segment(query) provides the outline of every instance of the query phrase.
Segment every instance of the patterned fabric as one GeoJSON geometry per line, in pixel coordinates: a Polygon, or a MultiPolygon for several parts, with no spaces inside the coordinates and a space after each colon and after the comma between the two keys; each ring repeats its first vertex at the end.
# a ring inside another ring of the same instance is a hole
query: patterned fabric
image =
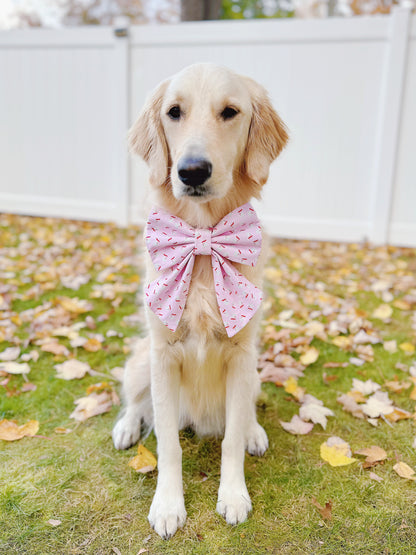
{"type": "Polygon", "coordinates": [[[217,302],[228,337],[232,337],[245,326],[260,306],[262,299],[262,292],[235,269],[232,262],[255,266],[261,249],[261,230],[258,218],[251,204],[247,203],[228,214],[214,227],[206,229],[194,228],[179,218],[158,208],[154,209],[151,213],[145,229],[146,244],[153,263],[160,276],[148,285],[145,291],[146,302],[151,309],[171,331],[175,331],[181,318],[186,302],[196,255],[210,255],[211,259],[217,302]]]}

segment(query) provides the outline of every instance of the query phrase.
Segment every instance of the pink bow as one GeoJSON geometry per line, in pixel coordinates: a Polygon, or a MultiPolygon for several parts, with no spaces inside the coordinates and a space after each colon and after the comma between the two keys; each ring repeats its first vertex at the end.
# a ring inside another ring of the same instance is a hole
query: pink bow
{"type": "Polygon", "coordinates": [[[156,270],[161,273],[160,277],[148,285],[145,291],[147,303],[151,309],[171,331],[175,331],[181,318],[186,302],[196,255],[211,255],[211,259],[217,302],[228,337],[232,337],[246,325],[260,306],[262,299],[261,291],[236,270],[230,261],[252,266],[256,264],[261,248],[261,230],[257,216],[251,205],[247,203],[228,214],[214,227],[206,229],[194,228],[179,218],[160,209],[153,210],[147,223],[145,233],[147,247],[156,270]]]}

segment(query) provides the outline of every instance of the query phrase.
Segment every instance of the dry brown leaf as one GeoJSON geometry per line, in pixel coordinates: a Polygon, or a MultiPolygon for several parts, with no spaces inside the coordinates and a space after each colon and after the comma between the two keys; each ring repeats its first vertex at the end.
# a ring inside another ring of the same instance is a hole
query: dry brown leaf
{"type": "Polygon", "coordinates": [[[138,454],[134,458],[129,461],[128,465],[138,472],[143,473],[147,473],[153,471],[157,465],[157,461],[155,456],[146,448],[141,444],[139,444],[138,449],[138,454]]]}
{"type": "Polygon", "coordinates": [[[331,520],[332,518],[332,502],[330,499],[329,501],[325,503],[325,507],[321,506],[314,496],[313,496],[311,500],[312,504],[317,508],[321,516],[324,520],[331,520]]]}
{"type": "Polygon", "coordinates": [[[387,454],[384,449],[377,446],[371,446],[370,448],[366,448],[354,451],[355,454],[364,456],[366,457],[365,462],[370,463],[374,463],[382,461],[387,458],[387,454]]]}
{"type": "Polygon", "coordinates": [[[13,441],[18,440],[26,436],[32,437],[37,434],[39,427],[39,422],[36,420],[31,420],[25,424],[19,426],[15,421],[10,421],[6,419],[0,420],[0,439],[7,441],[13,441]]]}

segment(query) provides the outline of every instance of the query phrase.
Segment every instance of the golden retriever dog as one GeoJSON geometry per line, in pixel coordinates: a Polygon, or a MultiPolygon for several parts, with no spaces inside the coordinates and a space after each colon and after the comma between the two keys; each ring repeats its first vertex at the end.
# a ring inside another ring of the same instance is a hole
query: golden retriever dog
{"type": "MultiPolygon", "coordinates": [[[[113,430],[112,436],[116,449],[126,449],[138,441],[142,424],[154,427],[158,444],[158,477],[156,490],[148,517],[150,524],[162,538],[170,538],[186,521],[182,479],[182,454],[179,438],[179,430],[190,425],[199,435],[223,435],[220,483],[216,510],[232,525],[243,522],[252,508],[244,476],[245,449],[252,455],[262,456],[268,447],[267,435],[256,419],[256,401],[260,388],[257,370],[256,335],[260,319],[260,310],[232,337],[227,336],[217,302],[210,256],[198,254],[195,259],[186,305],[176,331],[170,331],[148,306],[145,307],[150,337],[138,341],[125,369],[123,385],[124,408],[113,430]]],[[[264,88],[251,79],[214,64],[204,63],[189,66],[173,77],[161,83],[151,94],[130,133],[130,148],[147,162],[155,205],[197,229],[211,228],[232,211],[258,197],[268,177],[270,163],[280,154],[288,139],[286,128],[272,106],[264,88]]],[[[255,286],[261,288],[263,267],[266,255],[266,241],[263,241],[260,255],[254,267],[234,263],[238,271],[255,286]]],[[[156,279],[158,274],[147,252],[146,284],[156,279]]]]}

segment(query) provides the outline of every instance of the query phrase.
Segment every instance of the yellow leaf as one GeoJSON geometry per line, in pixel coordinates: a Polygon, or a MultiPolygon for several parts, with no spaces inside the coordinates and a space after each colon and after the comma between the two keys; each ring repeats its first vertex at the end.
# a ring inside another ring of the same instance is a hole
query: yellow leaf
{"type": "Polygon", "coordinates": [[[415,351],[415,347],[412,343],[408,342],[405,342],[401,344],[400,343],[399,348],[406,353],[411,354],[413,354],[415,351]]]}
{"type": "Polygon", "coordinates": [[[60,297],[57,301],[66,311],[78,314],[84,313],[92,310],[92,305],[87,301],[78,299],[77,297],[72,298],[68,297],[60,297]]]}
{"type": "Polygon", "coordinates": [[[393,466],[393,469],[400,477],[412,480],[416,480],[415,472],[410,466],[403,462],[399,462],[393,466]]]}
{"type": "Polygon", "coordinates": [[[392,303],[394,307],[399,308],[397,309],[408,311],[406,310],[411,310],[411,304],[406,301],[402,299],[397,299],[392,303]]]}
{"type": "Polygon", "coordinates": [[[333,344],[338,347],[344,350],[348,350],[351,346],[353,341],[353,337],[351,336],[336,336],[332,341],[333,344]]]}
{"type": "Polygon", "coordinates": [[[384,414],[385,418],[393,422],[396,422],[400,420],[406,419],[410,419],[413,415],[409,412],[394,406],[394,410],[388,414],[384,414]]]}
{"type": "Polygon", "coordinates": [[[0,439],[7,441],[12,441],[20,439],[26,436],[35,436],[39,428],[39,422],[36,420],[31,420],[25,424],[20,426],[14,421],[4,419],[0,421],[0,439]]]}
{"type": "Polygon", "coordinates": [[[292,376],[290,376],[287,380],[283,382],[283,386],[284,386],[286,392],[294,396],[298,401],[302,400],[305,394],[305,389],[297,385],[297,379],[292,376]]]}
{"type": "Polygon", "coordinates": [[[94,338],[91,338],[82,345],[84,349],[90,352],[95,352],[99,351],[102,347],[102,343],[98,340],[94,338]]]}
{"type": "Polygon", "coordinates": [[[391,306],[387,304],[382,304],[374,310],[372,314],[372,317],[378,319],[385,320],[391,317],[393,313],[393,310],[391,306]]]}
{"type": "Polygon", "coordinates": [[[319,351],[315,347],[311,347],[300,357],[300,361],[303,365],[307,366],[314,363],[318,359],[319,355],[319,351]]]}
{"type": "Polygon", "coordinates": [[[347,443],[340,440],[343,443],[335,443],[331,445],[328,445],[327,442],[322,443],[320,447],[320,454],[321,458],[327,462],[332,466],[343,466],[348,465],[358,460],[349,456],[350,449],[347,443]]]}
{"type": "Polygon", "coordinates": [[[129,461],[128,465],[138,472],[142,473],[146,473],[154,470],[157,464],[157,460],[153,454],[141,444],[139,444],[138,449],[138,454],[134,458],[129,461]]]}

